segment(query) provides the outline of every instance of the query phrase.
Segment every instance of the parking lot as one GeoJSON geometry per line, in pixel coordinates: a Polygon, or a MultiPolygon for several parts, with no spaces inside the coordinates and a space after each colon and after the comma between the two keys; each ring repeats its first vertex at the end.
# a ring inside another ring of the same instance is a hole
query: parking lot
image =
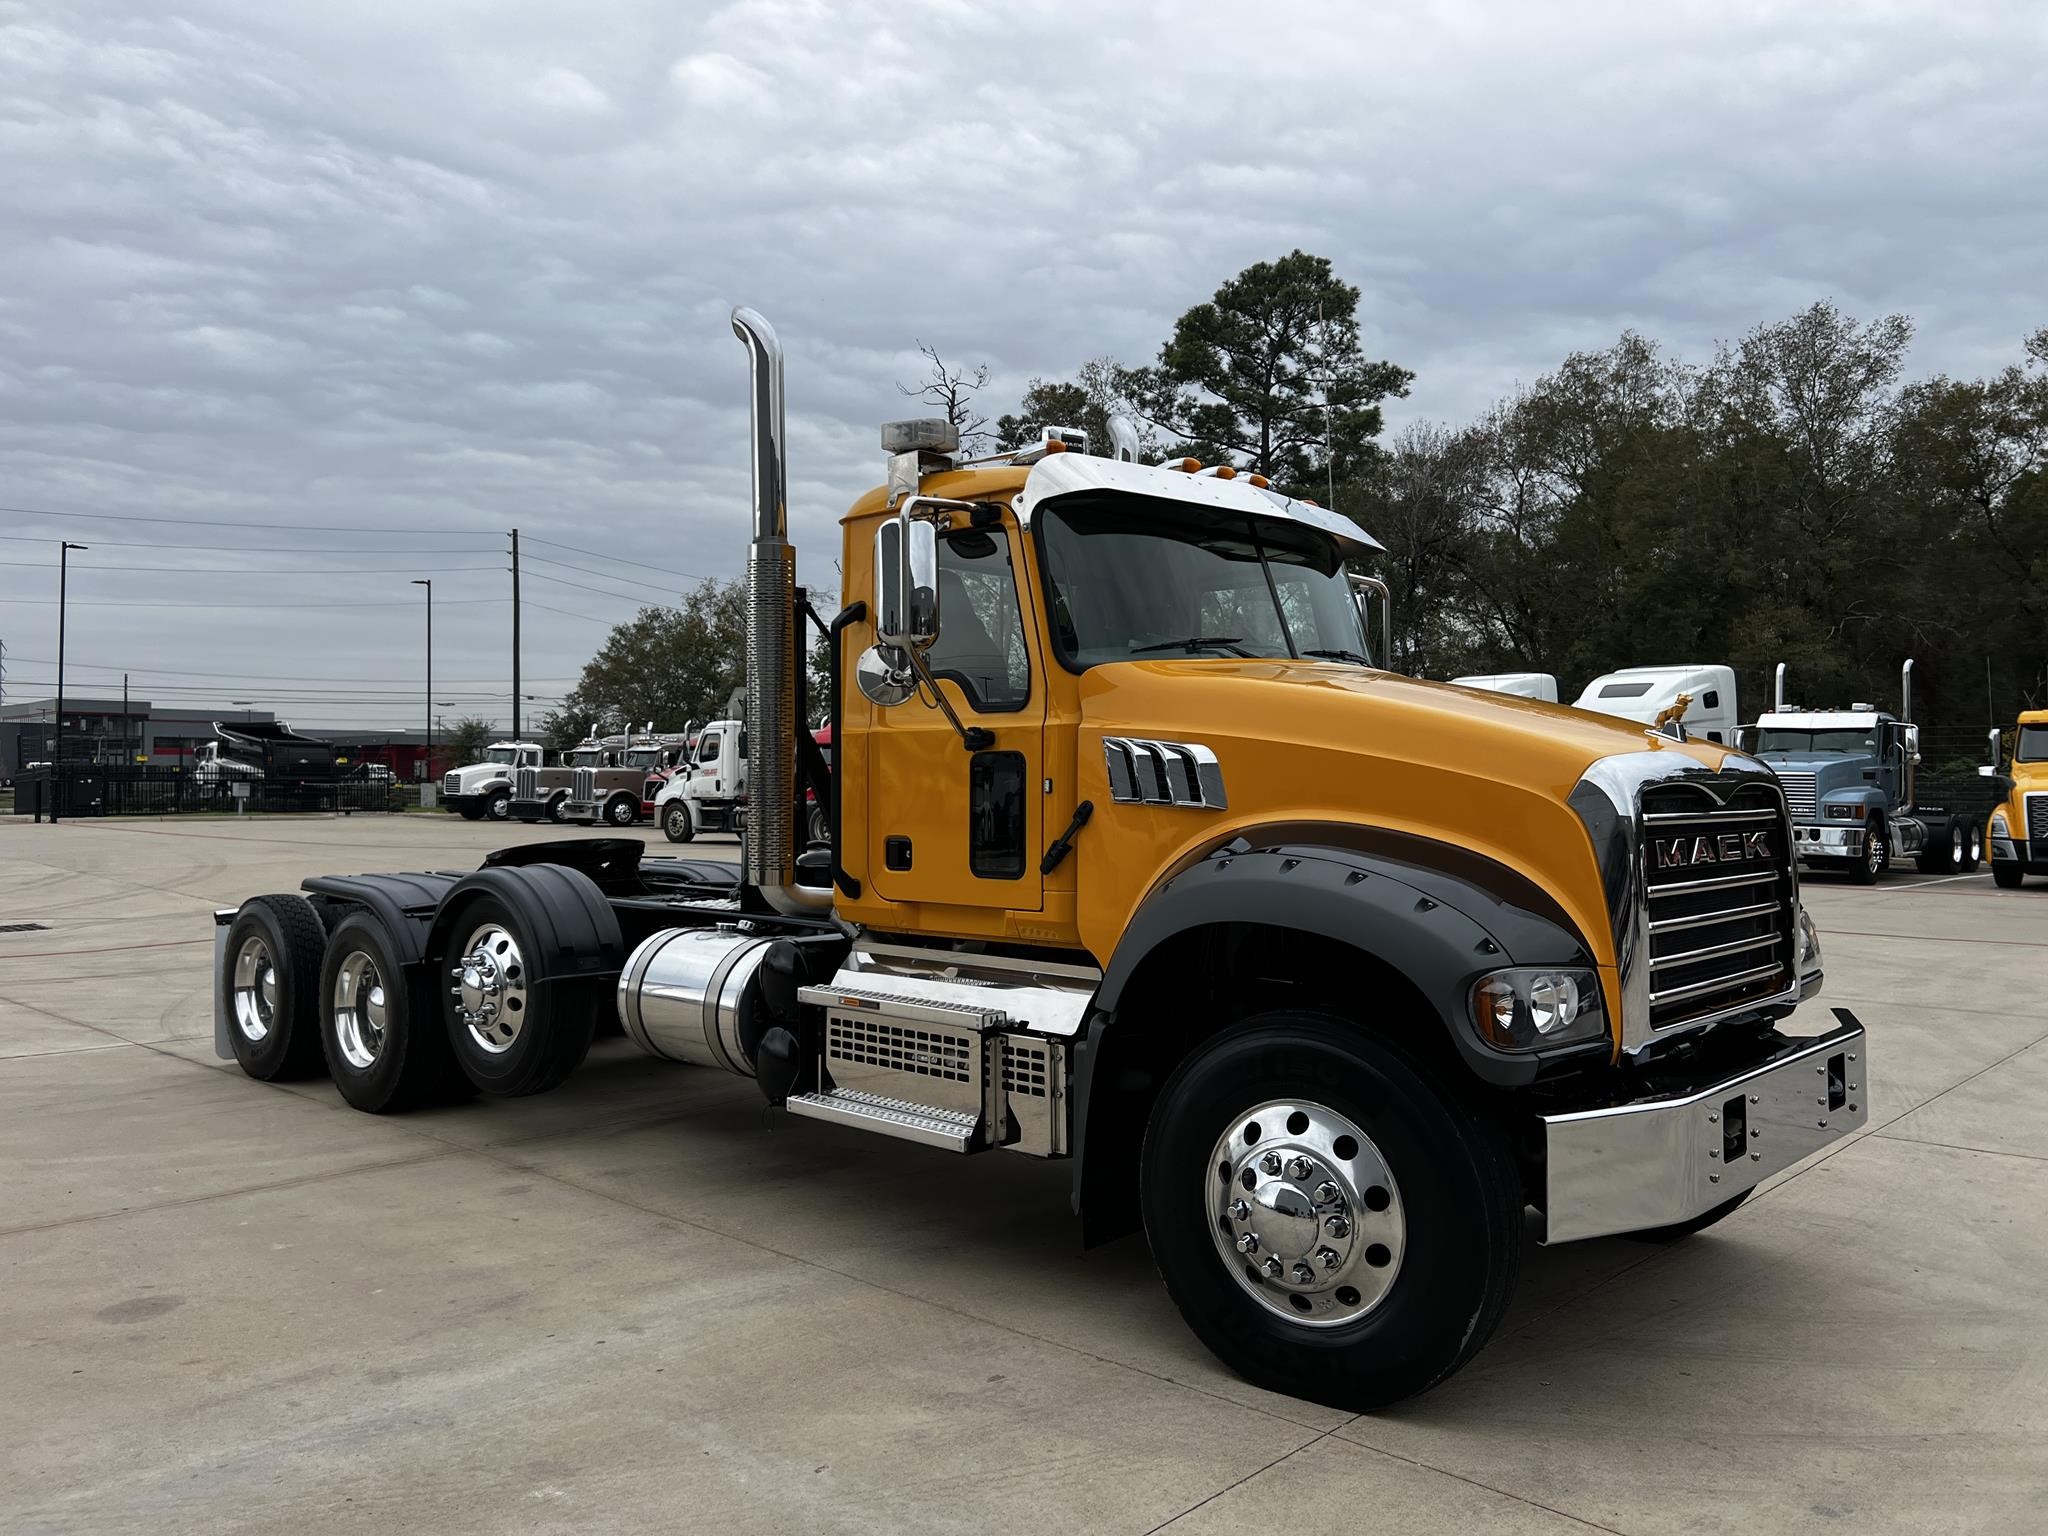
{"type": "Polygon", "coordinates": [[[508,829],[421,816],[219,822],[0,823],[0,923],[45,926],[0,934],[0,1519],[7,1532],[464,1531],[1616,1532],[2038,1532],[2048,1492],[2048,885],[2001,893],[1985,877],[1806,883],[1828,961],[1823,1004],[1852,1006],[1871,1029],[1870,1129],[1772,1185],[1710,1234],[1661,1249],[1617,1240],[1526,1251],[1516,1307],[1486,1352],[1443,1389],[1388,1413],[1356,1418],[1249,1388],[1220,1369],[1178,1321],[1137,1239],[1083,1254],[1068,1209],[1068,1167],[1008,1156],[963,1159],[770,1113],[747,1081],[650,1062],[614,1037],[556,1094],[378,1119],[348,1111],[326,1083],[263,1086],[212,1056],[209,911],[322,871],[472,866],[508,829]]]}

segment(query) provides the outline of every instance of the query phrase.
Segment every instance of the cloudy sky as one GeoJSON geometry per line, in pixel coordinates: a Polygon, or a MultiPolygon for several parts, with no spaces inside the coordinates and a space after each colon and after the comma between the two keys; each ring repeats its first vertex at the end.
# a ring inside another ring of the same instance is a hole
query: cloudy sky
{"type": "Polygon", "coordinates": [[[1917,372],[1994,369],[2048,318],[2041,160],[2048,133],[2048,9],[2034,3],[1121,5],[560,0],[134,0],[128,4],[0,2],[0,507],[0,622],[10,700],[52,691],[58,537],[92,545],[71,567],[71,692],[110,682],[165,701],[257,699],[308,723],[411,724],[420,719],[421,575],[434,576],[439,712],[506,715],[510,644],[503,529],[532,541],[526,632],[527,692],[558,695],[613,622],[695,574],[732,575],[742,556],[746,491],[744,356],[724,317],[746,301],[776,322],[789,356],[793,512],[804,573],[830,586],[838,512],[880,469],[875,424],[902,413],[918,340],[991,368],[990,406],[1096,355],[1148,358],[1181,310],[1248,263],[1305,247],[1360,287],[1367,344],[1418,375],[1394,419],[1462,419],[1583,347],[1635,326],[1690,356],[1825,295],[1859,316],[1903,310],[1918,320],[1917,372]]]}

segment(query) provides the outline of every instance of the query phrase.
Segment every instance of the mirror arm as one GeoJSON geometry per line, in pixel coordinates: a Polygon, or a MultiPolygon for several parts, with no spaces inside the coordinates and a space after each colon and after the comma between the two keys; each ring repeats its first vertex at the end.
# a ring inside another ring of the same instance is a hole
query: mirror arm
{"type": "Polygon", "coordinates": [[[981,727],[968,727],[963,724],[940,688],[922,653],[912,646],[906,649],[906,654],[922,685],[930,691],[931,696],[961,739],[964,749],[970,753],[985,750],[994,745],[995,738],[993,732],[981,727]]]}

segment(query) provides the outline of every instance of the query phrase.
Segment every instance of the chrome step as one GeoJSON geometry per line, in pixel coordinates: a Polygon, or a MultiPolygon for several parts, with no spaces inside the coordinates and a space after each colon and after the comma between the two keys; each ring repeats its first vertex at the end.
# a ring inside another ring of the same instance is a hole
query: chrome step
{"type": "Polygon", "coordinates": [[[837,1123],[962,1154],[971,1151],[980,1125],[980,1116],[849,1089],[832,1089],[820,1092],[793,1094],[785,1102],[786,1109],[794,1115],[837,1123]]]}

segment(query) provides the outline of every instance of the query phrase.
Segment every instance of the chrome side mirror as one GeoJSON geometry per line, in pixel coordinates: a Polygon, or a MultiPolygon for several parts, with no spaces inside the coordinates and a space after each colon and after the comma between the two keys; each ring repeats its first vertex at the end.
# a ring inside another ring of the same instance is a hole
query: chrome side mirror
{"type": "Polygon", "coordinates": [[[1370,647],[1373,632],[1372,611],[1377,606],[1380,616],[1379,632],[1381,639],[1381,650],[1371,658],[1373,666],[1391,671],[1393,646],[1391,594],[1385,582],[1373,577],[1352,573],[1349,579],[1365,637],[1370,647]]]}
{"type": "Polygon", "coordinates": [[[912,519],[907,506],[902,514],[877,528],[874,550],[876,590],[875,629],[878,645],[900,649],[927,649],[939,636],[939,610],[936,530],[932,522],[912,519]]]}

